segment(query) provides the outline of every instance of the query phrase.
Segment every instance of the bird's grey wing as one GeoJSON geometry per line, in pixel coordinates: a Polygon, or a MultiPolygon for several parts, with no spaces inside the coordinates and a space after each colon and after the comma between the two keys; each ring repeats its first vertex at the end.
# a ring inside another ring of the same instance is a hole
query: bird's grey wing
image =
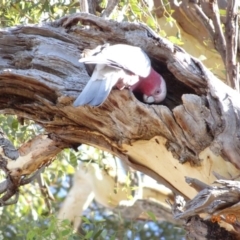
{"type": "Polygon", "coordinates": [[[104,85],[104,81],[100,80],[97,80],[93,81],[89,81],[81,93],[74,102],[72,106],[76,107],[84,105],[92,105],[91,102],[96,103],[94,104],[99,105],[104,98],[107,97],[107,91],[103,90],[105,86],[104,85]],[[100,97],[100,93],[102,94],[100,97]]]}
{"type": "Polygon", "coordinates": [[[98,88],[96,92],[95,93],[94,97],[92,99],[88,104],[88,105],[93,106],[100,106],[107,98],[110,93],[111,90],[113,86],[105,86],[107,85],[105,80],[95,80],[93,84],[97,85],[94,87],[98,88]]]}
{"type": "Polygon", "coordinates": [[[115,69],[106,66],[99,69],[96,68],[92,76],[87,84],[81,93],[75,101],[73,105],[75,106],[75,107],[84,105],[97,106],[101,105],[106,99],[114,85],[116,84],[119,78],[119,76],[118,71],[115,71],[115,69]]]}

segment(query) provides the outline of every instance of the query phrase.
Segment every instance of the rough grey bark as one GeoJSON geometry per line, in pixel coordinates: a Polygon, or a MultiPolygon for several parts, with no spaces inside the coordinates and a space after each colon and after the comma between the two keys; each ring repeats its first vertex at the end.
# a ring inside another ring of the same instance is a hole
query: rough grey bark
{"type": "MultiPolygon", "coordinates": [[[[144,172],[165,184],[177,195],[182,195],[187,199],[194,197],[178,181],[171,181],[173,175],[165,176],[162,168],[175,173],[183,177],[187,175],[191,176],[192,172],[199,170],[204,181],[212,174],[212,170],[224,170],[219,160],[219,168],[209,170],[208,176],[201,168],[208,161],[213,161],[218,155],[236,167],[235,172],[239,172],[240,166],[239,131],[240,97],[238,93],[227,86],[219,80],[196,59],[188,55],[185,51],[159,36],[143,24],[119,23],[102,19],[92,15],[82,13],[63,18],[58,21],[49,24],[29,26],[23,26],[7,29],[0,32],[0,113],[15,114],[22,118],[31,119],[44,127],[49,134],[30,143],[28,148],[16,162],[7,159],[7,167],[12,177],[16,176],[16,168],[19,175],[30,174],[45,164],[51,162],[53,156],[63,148],[71,146],[76,148],[81,142],[105,149],[117,155],[133,167],[144,172]],[[124,43],[138,46],[145,50],[151,59],[153,67],[163,75],[167,82],[168,94],[166,99],[161,105],[146,105],[139,101],[127,90],[121,91],[113,90],[108,99],[102,106],[97,108],[85,107],[73,108],[72,102],[82,90],[89,78],[83,65],[78,62],[82,50],[86,48],[93,48],[106,42],[113,43],[124,43]],[[165,148],[174,158],[174,165],[167,169],[165,165],[169,159],[160,162],[157,155],[152,165],[151,153],[165,148]],[[204,158],[200,157],[200,153],[209,147],[216,157],[208,155],[204,158]],[[147,146],[151,146],[140,156],[135,153],[147,146]],[[33,159],[28,154],[32,151],[37,151],[33,159]],[[180,168],[187,170],[181,173],[180,168]],[[179,161],[185,165],[177,165],[179,161]]],[[[233,174],[226,169],[228,176],[233,174]]],[[[191,217],[196,215],[193,210],[191,217]]]]}

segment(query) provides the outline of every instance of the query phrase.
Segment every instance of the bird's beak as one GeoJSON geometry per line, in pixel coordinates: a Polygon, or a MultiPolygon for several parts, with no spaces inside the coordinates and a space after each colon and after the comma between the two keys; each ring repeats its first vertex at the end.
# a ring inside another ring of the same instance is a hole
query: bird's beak
{"type": "Polygon", "coordinates": [[[155,101],[154,97],[153,96],[149,96],[145,94],[143,94],[143,101],[146,103],[154,103],[155,101]]]}

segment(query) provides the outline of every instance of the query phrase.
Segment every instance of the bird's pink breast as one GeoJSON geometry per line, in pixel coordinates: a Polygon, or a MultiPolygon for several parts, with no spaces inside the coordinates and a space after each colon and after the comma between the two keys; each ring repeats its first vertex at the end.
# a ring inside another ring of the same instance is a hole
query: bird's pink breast
{"type": "Polygon", "coordinates": [[[151,71],[148,77],[145,78],[139,77],[139,82],[132,87],[132,90],[138,92],[140,92],[147,95],[152,95],[156,88],[160,86],[161,80],[161,76],[153,69],[151,69],[151,71]]]}

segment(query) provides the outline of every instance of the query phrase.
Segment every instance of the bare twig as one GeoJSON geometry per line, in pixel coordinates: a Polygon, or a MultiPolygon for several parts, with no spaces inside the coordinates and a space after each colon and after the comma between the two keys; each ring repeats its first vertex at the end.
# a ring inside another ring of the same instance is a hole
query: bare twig
{"type": "Polygon", "coordinates": [[[157,0],[152,1],[154,2],[154,11],[157,17],[160,18],[163,16],[165,9],[165,8],[164,4],[162,0],[159,1],[157,0]]]}
{"type": "Polygon", "coordinates": [[[80,10],[81,12],[90,13],[96,15],[96,1],[94,0],[79,0],[80,6],[80,10]]]}
{"type": "Polygon", "coordinates": [[[6,180],[0,183],[0,194],[4,193],[6,191],[7,187],[7,181],[6,180]]]}
{"type": "Polygon", "coordinates": [[[43,167],[39,169],[29,177],[27,179],[26,177],[22,179],[21,180],[20,185],[24,185],[28,184],[38,177],[43,171],[44,171],[45,167],[44,165],[43,167]]]}
{"type": "Polygon", "coordinates": [[[132,220],[137,219],[141,219],[141,220],[145,219],[149,219],[149,216],[143,213],[152,212],[153,212],[155,216],[158,220],[162,220],[170,222],[174,224],[179,224],[179,225],[183,223],[184,222],[180,219],[177,220],[172,217],[171,209],[160,204],[160,203],[152,201],[145,199],[139,199],[132,204],[133,205],[127,205],[128,201],[122,201],[117,207],[113,209],[114,212],[119,214],[125,219],[130,219],[132,220]]]}
{"type": "Polygon", "coordinates": [[[18,191],[13,195],[10,197],[14,196],[14,199],[13,199],[6,201],[4,201],[1,197],[0,202],[0,206],[6,206],[16,204],[19,198],[19,191],[18,191]]]}
{"type": "Polygon", "coordinates": [[[19,187],[23,185],[25,185],[33,181],[36,177],[40,175],[44,168],[44,167],[40,169],[39,169],[28,178],[21,178],[21,176],[12,178],[11,176],[8,176],[6,180],[1,183],[0,184],[0,194],[5,193],[0,199],[0,206],[4,206],[14,204],[18,201],[19,193],[19,187]],[[14,197],[13,199],[11,198],[14,197]]]}
{"type": "Polygon", "coordinates": [[[19,156],[18,150],[14,147],[12,143],[9,141],[4,133],[0,127],[0,148],[2,148],[4,155],[8,158],[13,159],[11,160],[16,160],[19,156]]]}
{"type": "Polygon", "coordinates": [[[203,182],[198,180],[199,179],[189,177],[185,177],[185,181],[192,187],[197,191],[199,192],[200,191],[208,187],[209,185],[203,182]]]}
{"type": "Polygon", "coordinates": [[[117,5],[119,1],[120,0],[108,0],[107,6],[101,15],[101,17],[106,18],[108,18],[113,11],[114,9],[117,5]]]}
{"type": "Polygon", "coordinates": [[[215,30],[215,36],[214,40],[216,43],[216,48],[219,52],[225,65],[226,65],[226,43],[223,31],[221,25],[221,23],[219,11],[217,0],[209,0],[209,7],[211,11],[211,19],[212,19],[215,30]]]}
{"type": "Polygon", "coordinates": [[[8,176],[7,181],[6,179],[7,184],[7,188],[4,190],[6,191],[4,195],[0,198],[0,206],[11,205],[9,204],[14,204],[16,203],[18,199],[17,194],[18,196],[19,183],[19,179],[14,179],[8,176]],[[7,201],[13,197],[14,195],[15,197],[15,199],[13,200],[7,201]]]}
{"type": "Polygon", "coordinates": [[[219,53],[220,54],[225,65],[226,67],[226,43],[224,35],[222,28],[221,23],[218,4],[216,0],[209,0],[208,7],[208,14],[210,18],[212,21],[214,28],[214,44],[216,49],[219,53]]]}
{"type": "MultiPolygon", "coordinates": [[[[191,3],[191,5],[195,11],[197,19],[204,25],[207,30],[209,35],[211,39],[214,43],[215,44],[214,40],[215,38],[215,32],[214,27],[212,23],[206,15],[202,10],[199,5],[195,3],[191,3]]],[[[216,48],[216,45],[215,46],[216,48]]]]}
{"type": "Polygon", "coordinates": [[[228,0],[227,12],[225,28],[226,28],[226,47],[227,45],[226,52],[226,62],[227,78],[228,84],[239,92],[239,79],[238,73],[239,71],[237,62],[236,64],[237,50],[238,30],[238,11],[239,1],[237,0],[228,0]]]}
{"type": "Polygon", "coordinates": [[[47,206],[49,213],[52,213],[51,201],[49,200],[55,200],[54,197],[50,191],[48,187],[48,186],[44,180],[43,176],[42,175],[43,170],[44,172],[45,167],[43,167],[41,171],[36,177],[36,179],[38,183],[42,194],[44,198],[45,203],[47,206]]]}
{"type": "Polygon", "coordinates": [[[221,56],[226,68],[226,74],[228,85],[235,89],[239,92],[239,75],[238,77],[239,67],[236,62],[237,50],[238,25],[238,7],[237,0],[228,1],[227,13],[226,26],[225,24],[226,30],[226,38],[225,38],[221,24],[219,12],[218,2],[216,0],[212,0],[206,1],[202,0],[200,1],[202,8],[197,4],[195,3],[190,4],[193,6],[199,19],[203,23],[207,30],[214,43],[216,49],[221,56]],[[208,16],[212,21],[212,22],[208,20],[208,16]]]}
{"type": "Polygon", "coordinates": [[[88,0],[79,0],[80,7],[80,11],[83,12],[89,13],[89,9],[88,0]]]}

